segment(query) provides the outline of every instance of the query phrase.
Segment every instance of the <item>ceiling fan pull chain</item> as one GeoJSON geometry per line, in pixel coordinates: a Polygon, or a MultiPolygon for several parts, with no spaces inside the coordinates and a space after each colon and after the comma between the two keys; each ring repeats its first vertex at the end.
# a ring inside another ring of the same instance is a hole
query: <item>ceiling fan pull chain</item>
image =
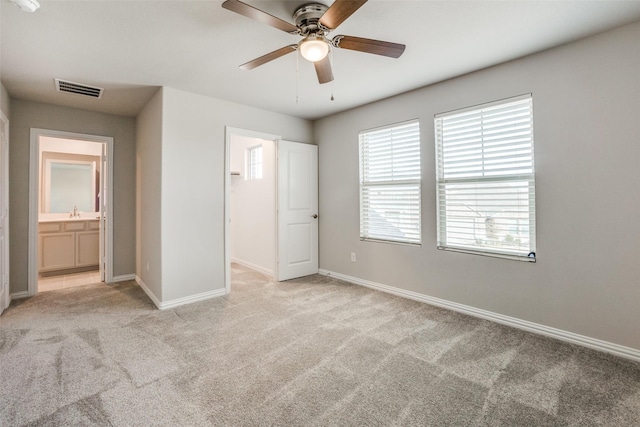
{"type": "MultiPolygon", "coordinates": [[[[330,100],[333,101],[334,101],[334,94],[335,80],[332,80],[331,83],[331,95],[330,100]]],[[[334,61],[333,62],[334,57],[333,54],[333,50],[331,50],[330,53],[330,58],[332,65],[334,61]]]]}
{"type": "Polygon", "coordinates": [[[299,59],[300,55],[298,51],[296,51],[296,104],[298,104],[299,98],[299,59]]]}

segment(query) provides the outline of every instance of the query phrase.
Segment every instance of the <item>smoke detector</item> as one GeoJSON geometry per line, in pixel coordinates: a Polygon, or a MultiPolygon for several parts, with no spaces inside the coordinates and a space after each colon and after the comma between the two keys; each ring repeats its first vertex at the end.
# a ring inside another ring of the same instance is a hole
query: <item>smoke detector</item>
{"type": "Polygon", "coordinates": [[[36,0],[11,0],[16,6],[20,7],[23,11],[31,13],[35,12],[40,6],[40,3],[36,0]]]}

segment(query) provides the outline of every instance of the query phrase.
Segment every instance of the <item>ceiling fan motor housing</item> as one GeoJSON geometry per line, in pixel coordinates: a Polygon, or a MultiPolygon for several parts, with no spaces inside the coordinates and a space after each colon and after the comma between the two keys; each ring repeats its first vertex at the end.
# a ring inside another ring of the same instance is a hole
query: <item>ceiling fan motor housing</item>
{"type": "Polygon", "coordinates": [[[323,28],[319,23],[320,19],[329,8],[325,5],[317,3],[313,3],[311,4],[303,5],[294,12],[293,19],[295,24],[300,30],[300,34],[304,36],[311,34],[315,34],[324,35],[328,29],[323,28]]]}

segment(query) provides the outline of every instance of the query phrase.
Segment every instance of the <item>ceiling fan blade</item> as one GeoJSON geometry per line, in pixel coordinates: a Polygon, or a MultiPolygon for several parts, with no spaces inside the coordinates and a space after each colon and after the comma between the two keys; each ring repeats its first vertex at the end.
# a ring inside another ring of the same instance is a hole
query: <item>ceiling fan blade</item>
{"type": "Polygon", "coordinates": [[[297,45],[293,44],[293,45],[286,46],[275,51],[269,53],[246,63],[239,66],[239,68],[246,70],[250,70],[287,54],[293,52],[297,49],[297,45]]]}
{"type": "Polygon", "coordinates": [[[340,35],[333,38],[332,41],[333,46],[344,49],[354,50],[374,54],[395,58],[399,58],[403,54],[406,45],[388,42],[364,38],[349,36],[344,36],[340,35]]]}
{"type": "Polygon", "coordinates": [[[320,19],[320,24],[327,29],[332,30],[336,28],[349,17],[368,0],[335,0],[333,4],[329,8],[320,19]]]}
{"type": "Polygon", "coordinates": [[[221,6],[226,9],[271,26],[289,33],[298,33],[298,28],[294,25],[238,0],[226,0],[221,6]]]}
{"type": "Polygon", "coordinates": [[[332,71],[331,63],[328,55],[323,59],[319,61],[313,63],[316,71],[319,83],[322,84],[332,81],[334,79],[332,71]]]}

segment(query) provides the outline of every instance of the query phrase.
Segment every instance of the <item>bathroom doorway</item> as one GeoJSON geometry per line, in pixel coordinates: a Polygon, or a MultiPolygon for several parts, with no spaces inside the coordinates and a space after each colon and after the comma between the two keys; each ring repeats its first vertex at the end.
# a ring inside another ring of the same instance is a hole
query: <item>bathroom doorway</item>
{"type": "Polygon", "coordinates": [[[112,166],[113,138],[107,137],[31,128],[31,140],[29,210],[29,296],[39,292],[66,288],[100,282],[108,282],[112,279],[111,254],[113,229],[111,224],[112,212],[112,166]]]}

